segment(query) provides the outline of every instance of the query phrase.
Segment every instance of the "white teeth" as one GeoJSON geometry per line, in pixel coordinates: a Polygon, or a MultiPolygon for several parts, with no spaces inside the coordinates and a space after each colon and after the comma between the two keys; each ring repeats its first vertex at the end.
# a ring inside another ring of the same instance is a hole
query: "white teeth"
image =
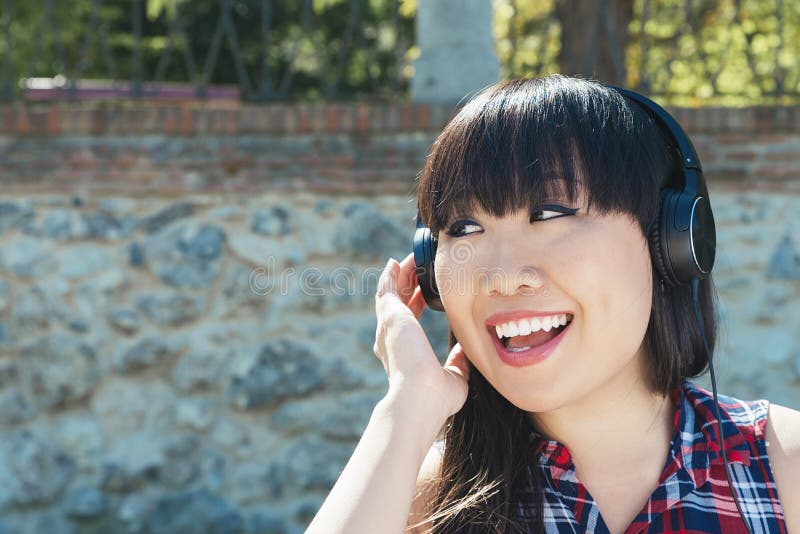
{"type": "Polygon", "coordinates": [[[529,335],[531,332],[531,326],[529,321],[524,319],[519,321],[519,335],[529,335]]]}
{"type": "Polygon", "coordinates": [[[499,325],[495,325],[495,330],[499,339],[522,335],[527,335],[542,330],[548,333],[551,329],[568,324],[567,314],[561,314],[547,317],[538,317],[509,322],[499,325]]]}

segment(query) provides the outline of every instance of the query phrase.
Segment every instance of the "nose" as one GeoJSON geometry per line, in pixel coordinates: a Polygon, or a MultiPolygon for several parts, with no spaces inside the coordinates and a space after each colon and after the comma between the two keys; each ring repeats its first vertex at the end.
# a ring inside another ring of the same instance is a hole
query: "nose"
{"type": "Polygon", "coordinates": [[[486,270],[486,274],[483,278],[484,290],[489,296],[531,295],[537,293],[544,285],[543,276],[535,266],[529,264],[517,265],[509,263],[503,263],[486,270]]]}

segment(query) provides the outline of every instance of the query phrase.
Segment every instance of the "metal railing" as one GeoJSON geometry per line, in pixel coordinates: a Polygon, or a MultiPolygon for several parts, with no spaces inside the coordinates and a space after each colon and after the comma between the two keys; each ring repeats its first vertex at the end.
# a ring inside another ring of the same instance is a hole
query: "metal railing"
{"type": "Polygon", "coordinates": [[[32,0],[26,9],[15,0],[0,0],[0,23],[3,57],[0,61],[0,100],[28,99],[132,97],[137,98],[242,98],[253,101],[271,101],[299,97],[334,99],[356,95],[394,96],[406,90],[409,75],[403,72],[405,54],[413,44],[413,19],[399,15],[399,0],[389,0],[390,14],[382,20],[365,20],[364,0],[347,0],[334,7],[337,14],[346,17],[346,23],[337,35],[320,23],[326,18],[314,13],[311,0],[276,2],[269,0],[205,0],[187,6],[176,0],[172,16],[162,13],[154,21],[147,17],[145,0],[82,0],[86,10],[82,18],[64,18],[64,5],[74,3],[51,0],[32,0]],[[378,50],[363,42],[379,23],[380,31],[393,33],[391,45],[378,50]],[[344,73],[356,63],[368,63],[363,82],[346,86],[344,73]],[[275,35],[275,13],[295,19],[293,25],[280,24],[282,30],[290,30],[296,35],[294,40],[275,35]],[[317,69],[298,69],[298,60],[308,61],[309,42],[315,49],[317,69]],[[153,56],[153,43],[161,43],[157,58],[153,56]],[[70,40],[64,38],[65,24],[73,33],[70,40]],[[117,26],[116,44],[108,26],[117,26]],[[129,17],[121,17],[121,9],[129,5],[129,17]],[[32,42],[24,37],[35,34],[41,37],[32,42]],[[231,62],[221,59],[226,51],[231,62]],[[174,80],[177,71],[184,79],[174,80]],[[196,9],[202,3],[208,10],[196,9]]]}
{"type": "MultiPolygon", "coordinates": [[[[303,0],[158,0],[172,8],[156,15],[146,13],[152,0],[0,0],[0,99],[161,98],[242,99],[259,102],[288,100],[401,99],[407,97],[415,54],[414,11],[405,0],[328,0],[321,2],[303,0]]],[[[670,101],[730,97],[735,104],[800,99],[800,9],[790,0],[636,0],[625,43],[610,52],[617,63],[624,62],[629,86],[670,101]]],[[[562,71],[559,61],[562,0],[555,0],[550,9],[531,14],[527,0],[493,0],[496,15],[501,8],[511,9],[512,17],[496,17],[495,30],[504,78],[562,71]]],[[[597,19],[589,49],[595,50],[609,21],[607,13],[597,19]]],[[[597,0],[607,6],[611,0],[597,0]]]]}

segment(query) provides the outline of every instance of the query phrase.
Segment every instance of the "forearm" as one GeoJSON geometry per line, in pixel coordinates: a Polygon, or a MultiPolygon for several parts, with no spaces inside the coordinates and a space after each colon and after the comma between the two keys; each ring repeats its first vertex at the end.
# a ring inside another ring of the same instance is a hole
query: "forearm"
{"type": "Polygon", "coordinates": [[[359,442],[346,466],[306,532],[311,533],[373,533],[377,531],[392,533],[402,533],[405,529],[416,485],[416,480],[426,454],[433,442],[439,429],[438,419],[431,414],[431,407],[400,402],[390,395],[378,403],[359,442]]]}

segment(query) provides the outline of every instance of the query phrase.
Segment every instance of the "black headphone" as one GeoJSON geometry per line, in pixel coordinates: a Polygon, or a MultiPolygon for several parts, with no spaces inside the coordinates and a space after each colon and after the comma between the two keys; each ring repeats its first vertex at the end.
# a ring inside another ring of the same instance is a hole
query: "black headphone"
{"type": "MultiPolygon", "coordinates": [[[[637,103],[668,130],[680,153],[683,173],[683,190],[667,187],[661,190],[659,216],[647,233],[652,258],[663,283],[672,286],[690,284],[693,278],[701,279],[711,271],[715,260],[716,238],[714,219],[703,172],[692,142],[674,118],[660,106],[644,96],[629,90],[613,86],[606,86],[637,103]]],[[[429,228],[424,225],[418,212],[413,244],[415,268],[418,282],[427,305],[433,310],[444,311],[434,274],[434,263],[438,241],[429,228]]]]}

